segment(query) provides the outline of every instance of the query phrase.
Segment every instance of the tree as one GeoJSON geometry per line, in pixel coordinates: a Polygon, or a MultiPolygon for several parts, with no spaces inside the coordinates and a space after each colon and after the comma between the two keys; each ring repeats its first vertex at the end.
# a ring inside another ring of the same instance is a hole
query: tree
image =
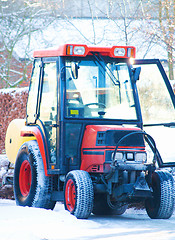
{"type": "MultiPolygon", "coordinates": [[[[174,79],[173,64],[173,58],[174,46],[175,36],[174,38],[175,30],[175,0],[168,0],[162,1],[164,0],[159,0],[159,23],[161,32],[161,38],[159,39],[165,43],[168,55],[168,60],[169,74],[169,78],[173,80],[174,79]]],[[[160,35],[158,35],[159,36],[160,38],[160,35]]]]}
{"type": "Polygon", "coordinates": [[[51,13],[52,12],[45,8],[44,9],[42,4],[37,1],[32,1],[12,0],[14,1],[6,0],[0,0],[0,26],[1,24],[0,33],[0,74],[1,86],[7,87],[12,85],[12,87],[16,86],[21,82],[27,77],[26,72],[27,66],[30,64],[29,49],[31,42],[31,35],[36,32],[41,31],[51,23],[54,19],[51,13]],[[15,51],[15,47],[20,43],[21,44],[20,48],[23,53],[22,59],[19,58],[19,53],[15,51]]]}
{"type": "Polygon", "coordinates": [[[175,0],[159,0],[157,1],[149,0],[147,4],[144,4],[143,12],[147,24],[147,28],[143,31],[150,36],[150,39],[154,39],[154,43],[162,45],[166,49],[167,53],[168,64],[169,74],[169,79],[172,80],[174,79],[173,65],[173,61],[175,46],[174,48],[175,40],[175,0]]]}
{"type": "Polygon", "coordinates": [[[140,17],[141,0],[136,1],[126,0],[122,0],[118,1],[114,0],[108,0],[109,5],[110,7],[110,11],[108,11],[108,18],[112,20],[120,31],[122,32],[122,34],[121,38],[123,38],[126,45],[131,44],[132,39],[133,37],[140,29],[133,27],[133,23],[137,20],[141,18],[140,17]],[[122,23],[118,20],[122,20],[123,24],[120,24],[122,23]]]}

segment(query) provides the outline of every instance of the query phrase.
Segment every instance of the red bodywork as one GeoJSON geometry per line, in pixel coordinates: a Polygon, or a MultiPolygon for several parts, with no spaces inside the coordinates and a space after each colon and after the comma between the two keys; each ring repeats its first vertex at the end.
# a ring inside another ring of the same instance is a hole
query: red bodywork
{"type": "MultiPolygon", "coordinates": [[[[88,125],[85,130],[83,139],[82,143],[81,154],[81,163],[80,170],[84,170],[88,172],[104,172],[104,166],[106,154],[107,151],[111,150],[115,150],[116,146],[104,146],[106,145],[101,146],[97,146],[96,142],[97,138],[97,132],[105,132],[108,130],[135,131],[139,131],[142,129],[136,128],[128,128],[121,126],[112,126],[104,125],[106,126],[100,125],[88,125]]],[[[132,147],[130,146],[124,146],[120,145],[118,149],[124,151],[145,151],[145,147],[144,149],[143,146],[132,147]]]]}

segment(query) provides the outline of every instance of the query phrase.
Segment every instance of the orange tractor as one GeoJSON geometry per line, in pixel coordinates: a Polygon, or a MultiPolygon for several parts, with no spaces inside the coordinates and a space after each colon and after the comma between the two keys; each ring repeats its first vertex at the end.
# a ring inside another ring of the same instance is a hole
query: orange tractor
{"type": "MultiPolygon", "coordinates": [[[[78,218],[88,218],[91,213],[98,215],[113,214],[119,215],[124,213],[127,208],[128,204],[145,201],[145,207],[150,218],[169,218],[173,212],[174,203],[173,186],[174,182],[172,174],[168,171],[159,170],[163,167],[172,167],[171,163],[163,163],[161,156],[156,147],[154,139],[143,130],[143,124],[141,108],[137,86],[141,69],[140,65],[145,62],[135,62],[136,68],[132,63],[135,57],[135,48],[131,46],[95,47],[89,47],[85,45],[67,44],[53,50],[42,50],[34,52],[34,60],[26,112],[26,119],[16,119],[11,122],[8,128],[6,138],[6,152],[10,162],[15,163],[14,176],[14,192],[17,205],[50,209],[54,208],[56,201],[64,201],[65,209],[78,218]],[[152,159],[148,161],[148,152],[152,153],[152,159]]],[[[173,99],[173,94],[167,79],[165,79],[167,88],[173,99]]]]}

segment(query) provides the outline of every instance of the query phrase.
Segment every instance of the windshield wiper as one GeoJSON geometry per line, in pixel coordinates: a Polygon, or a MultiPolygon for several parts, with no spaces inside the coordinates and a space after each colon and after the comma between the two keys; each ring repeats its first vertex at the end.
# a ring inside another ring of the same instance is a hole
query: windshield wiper
{"type": "Polygon", "coordinates": [[[96,53],[92,52],[93,55],[101,67],[102,67],[105,72],[106,72],[106,68],[109,70],[110,74],[107,72],[108,75],[114,84],[115,85],[119,85],[120,87],[120,83],[119,80],[117,80],[115,76],[111,70],[106,64],[104,60],[100,54],[98,53],[96,53]],[[104,65],[100,62],[101,60],[104,64],[104,65]],[[110,75],[111,73],[112,77],[110,75]],[[116,81],[113,80],[114,78],[115,80],[116,81]]]}
{"type": "Polygon", "coordinates": [[[112,81],[115,86],[119,86],[119,94],[120,104],[121,102],[121,93],[120,86],[121,88],[120,84],[120,81],[116,79],[115,75],[113,73],[110,68],[109,68],[100,54],[98,53],[91,52],[92,54],[95,58],[98,63],[103,69],[107,74],[112,81]],[[110,74],[106,71],[106,68],[109,70],[110,74]],[[101,62],[102,60],[103,64],[101,62]],[[115,78],[115,82],[114,80],[115,78]]]}
{"type": "Polygon", "coordinates": [[[171,127],[175,127],[175,122],[172,122],[168,123],[162,123],[148,124],[144,124],[143,127],[156,126],[160,126],[171,127]]]}

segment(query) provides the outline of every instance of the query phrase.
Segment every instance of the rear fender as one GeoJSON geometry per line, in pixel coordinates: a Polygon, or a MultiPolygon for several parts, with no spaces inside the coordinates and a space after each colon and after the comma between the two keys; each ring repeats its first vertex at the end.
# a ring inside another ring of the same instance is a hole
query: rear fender
{"type": "Polygon", "coordinates": [[[24,119],[15,119],[11,121],[7,129],[6,133],[5,144],[5,148],[8,159],[11,163],[15,164],[16,159],[17,155],[18,152],[21,146],[26,142],[31,140],[35,140],[36,139],[34,135],[23,137],[21,137],[21,129],[25,126],[26,122],[26,120],[24,119]]]}
{"type": "Polygon", "coordinates": [[[43,161],[44,169],[46,177],[47,176],[49,176],[47,170],[47,165],[48,161],[47,161],[49,157],[48,152],[48,148],[45,136],[40,127],[38,126],[24,126],[21,131],[21,136],[24,137],[29,137],[34,136],[37,141],[40,151],[43,161]]]}

